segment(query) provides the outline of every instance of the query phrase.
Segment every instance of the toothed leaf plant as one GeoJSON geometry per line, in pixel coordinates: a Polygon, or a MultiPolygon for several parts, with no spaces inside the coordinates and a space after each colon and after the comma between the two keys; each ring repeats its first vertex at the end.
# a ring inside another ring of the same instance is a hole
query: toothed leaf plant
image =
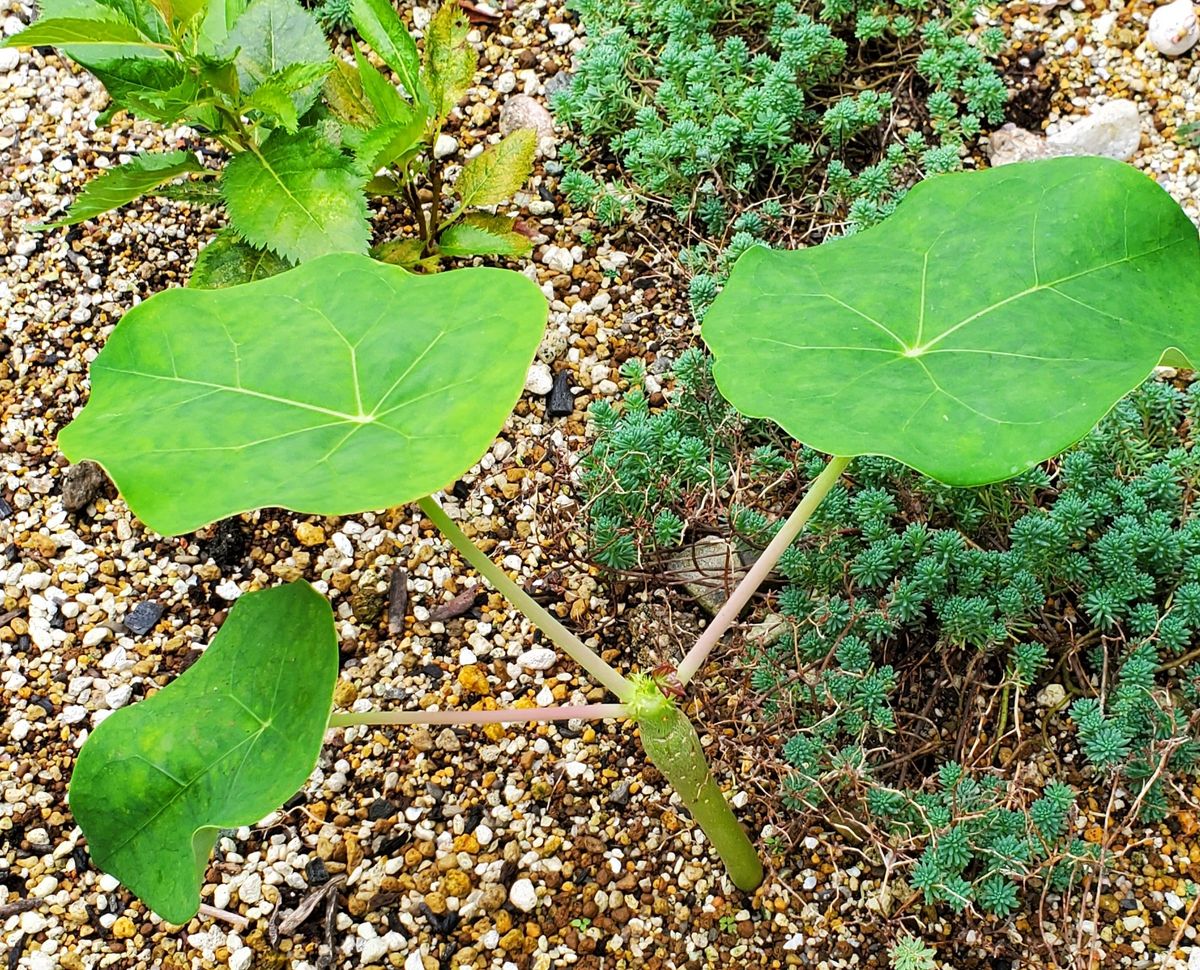
{"type": "Polygon", "coordinates": [[[192,0],[180,4],[141,0],[49,0],[36,23],[5,41],[5,46],[52,45],[97,76],[112,100],[102,122],[121,112],[167,125],[186,124],[222,148],[226,156],[221,171],[200,164],[194,151],[147,152],[108,169],[86,185],[66,212],[34,229],[51,230],[82,222],[151,194],[221,205],[230,224],[214,243],[218,253],[198,259],[190,285],[210,289],[262,278],[304,261],[337,252],[367,253],[372,246],[369,200],[396,198],[409,210],[413,235],[378,243],[376,255],[411,269],[437,270],[443,256],[521,256],[531,247],[512,217],[482,210],[509,199],[529,178],[537,141],[532,129],[517,130],[463,163],[457,185],[448,180],[450,160],[434,158],[433,148],[450,115],[473,82],[476,60],[465,13],[454,3],[442,5],[426,28],[422,52],[388,0],[352,0],[348,16],[385,66],[382,71],[356,46],[353,63],[332,52],[316,19],[295,0],[192,0]]]}
{"type": "MultiPolygon", "coordinates": [[[[987,483],[1011,476],[1071,445],[1172,351],[1176,360],[1200,356],[1197,231],[1166,193],[1135,169],[1100,159],[1061,159],[935,179],[915,189],[883,226],[811,250],[745,254],[706,319],[703,333],[716,357],[715,378],[733,404],[835,454],[678,668],[624,677],[566,629],[470,541],[430,493],[478,459],[518,396],[544,324],[547,306],[532,282],[514,274],[462,269],[427,279],[351,254],[324,256],[275,277],[228,289],[161,293],[127,313],[92,366],[92,400],[59,440],[69,458],[103,463],[135,513],[163,532],[178,534],[235,511],[273,504],[311,513],[342,514],[414,502],[491,584],[617,697],[614,705],[481,712],[330,712],[328,672],[322,663],[288,668],[306,726],[521,721],[616,716],[636,722],[644,748],[709,838],[737,888],[752,891],[762,880],[762,863],[707,765],[697,732],[675,700],[857,454],[889,454],[947,482],[987,483]]],[[[200,904],[194,890],[212,826],[226,824],[252,762],[261,787],[243,819],[300,782],[289,752],[313,766],[315,750],[276,738],[270,673],[224,682],[223,649],[210,663],[188,671],[160,695],[107,718],[86,742],[70,795],[96,857],[170,919],[186,919],[200,904]],[[174,851],[150,862],[125,844],[136,795],[110,788],[130,785],[130,758],[155,766],[140,805],[152,817],[168,784],[181,791],[168,828],[174,851]],[[196,712],[231,705],[212,742],[213,720],[196,712]]],[[[332,618],[314,609],[311,635],[256,626],[258,657],[301,642],[332,643],[332,618]]],[[[231,642],[247,636],[254,607],[308,595],[288,586],[241,600],[230,612],[231,642]]],[[[980,901],[1001,915],[1013,906],[1009,885],[989,874],[978,887],[980,901]]],[[[451,62],[437,65],[439,75],[463,77],[451,62]]]]}

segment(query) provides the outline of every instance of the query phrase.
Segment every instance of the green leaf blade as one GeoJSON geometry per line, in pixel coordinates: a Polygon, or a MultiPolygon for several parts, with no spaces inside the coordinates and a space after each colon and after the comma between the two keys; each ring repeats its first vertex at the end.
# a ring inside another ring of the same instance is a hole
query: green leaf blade
{"type": "Polygon", "coordinates": [[[369,237],[365,191],[366,173],[357,170],[353,160],[342,154],[338,148],[323,140],[315,129],[305,129],[295,134],[277,130],[258,151],[239,154],[228,163],[221,177],[221,189],[233,227],[252,245],[273,251],[289,261],[300,262],[335,252],[366,253],[369,237]]]}
{"type": "Polygon", "coordinates": [[[467,40],[470,24],[465,12],[455,3],[444,3],[436,12],[426,28],[421,80],[427,93],[435,123],[440,125],[463,98],[473,82],[477,61],[477,53],[467,40]]]}
{"type": "Polygon", "coordinates": [[[40,230],[50,230],[76,224],[131,202],[161,185],[185,174],[204,170],[192,154],[181,150],[158,154],[145,154],[137,156],[129,162],[107,170],[86,184],[63,218],[33,227],[40,230]]]}
{"type": "Polygon", "coordinates": [[[893,215],[876,228],[795,253],[753,249],[740,258],[724,291],[707,313],[701,332],[716,356],[714,375],[723,394],[746,415],[771,418],[800,440],[829,454],[885,454],[951,485],[976,485],[1008,478],[1060,452],[1083,436],[1174,347],[1190,360],[1200,360],[1200,246],[1194,225],[1162,189],[1130,166],[1099,158],[1064,158],[929,179],[912,190],[893,215]]]}
{"type": "Polygon", "coordinates": [[[508,217],[494,216],[482,213],[471,213],[444,231],[437,239],[438,251],[445,256],[464,257],[478,255],[490,255],[516,257],[527,255],[532,248],[532,241],[526,236],[514,230],[515,219],[508,217]]]}
{"type": "Polygon", "coordinates": [[[456,185],[463,207],[494,205],[507,200],[524,185],[530,175],[537,146],[537,131],[531,128],[524,128],[512,132],[497,144],[490,146],[464,164],[456,185]]]}
{"type": "Polygon", "coordinates": [[[161,534],[183,534],[224,516],[270,505],[311,513],[342,514],[392,507],[437,491],[472,465],[488,448],[516,402],[546,322],[547,304],[538,287],[520,274],[481,267],[422,277],[363,257],[338,253],[262,281],[220,290],[173,289],[157,294],[126,314],[91,367],[92,393],[86,409],[59,437],[59,445],[73,461],[89,456],[107,469],[136,515],[161,534]]]}
{"type": "Polygon", "coordinates": [[[115,45],[132,49],[143,48],[150,50],[160,50],[163,46],[145,37],[132,25],[123,21],[65,17],[38,21],[17,34],[5,39],[2,47],[65,46],[84,50],[115,45]]]}
{"type": "Polygon", "coordinates": [[[115,712],[93,731],[80,752],[70,783],[70,804],[98,866],[119,879],[166,920],[183,925],[197,912],[207,861],[220,829],[253,824],[286,801],[306,781],[316,763],[328,721],[338,664],[337,639],[330,605],[305,582],[247,594],[233,606],[223,626],[199,660],[180,677],[144,701],[115,712]]]}
{"type": "MultiPolygon", "coordinates": [[[[293,0],[253,0],[233,23],[220,49],[222,54],[234,57],[242,93],[248,95],[277,78],[289,67],[318,67],[329,61],[331,56],[327,41],[315,17],[293,0]]],[[[296,111],[302,113],[313,104],[320,92],[319,78],[301,89],[290,92],[296,111]]]]}
{"type": "Polygon", "coordinates": [[[276,275],[291,268],[290,264],[270,251],[254,247],[240,239],[235,232],[227,228],[220,231],[198,256],[192,273],[187,284],[190,288],[214,289],[250,282],[276,275]]]}
{"type": "Polygon", "coordinates": [[[350,15],[352,22],[360,35],[395,73],[410,96],[415,96],[419,90],[420,57],[414,40],[388,0],[352,0],[350,15]]]}

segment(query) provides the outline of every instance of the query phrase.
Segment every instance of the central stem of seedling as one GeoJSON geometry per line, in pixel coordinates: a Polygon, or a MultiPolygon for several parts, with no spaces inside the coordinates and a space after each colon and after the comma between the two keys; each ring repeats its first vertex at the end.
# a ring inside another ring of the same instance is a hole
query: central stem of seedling
{"type": "Polygon", "coordinates": [[[642,744],[649,759],[671,784],[694,819],[704,832],[725,865],[732,881],[741,890],[751,892],[763,881],[763,867],[754,846],[726,800],[709,766],[697,732],[688,718],[651,678],[641,675],[633,675],[634,693],[626,705],[630,715],[638,725],[642,744]]]}
{"type": "MultiPolygon", "coordinates": [[[[331,715],[330,727],[369,724],[473,724],[582,718],[629,717],[637,724],[645,754],[671,784],[724,863],[735,886],[750,892],[763,881],[763,867],[751,840],[729,806],[707,762],[700,739],[690,720],[653,678],[638,673],[626,679],[539,604],[468,538],[434,498],[429,496],[417,502],[424,513],[479,573],[568,655],[620,699],[623,703],[484,712],[364,712],[331,715]]],[[[678,671],[678,682],[685,685],[696,672],[835,484],[851,460],[835,456],[809,487],[807,493],[687,655],[678,671]]]]}

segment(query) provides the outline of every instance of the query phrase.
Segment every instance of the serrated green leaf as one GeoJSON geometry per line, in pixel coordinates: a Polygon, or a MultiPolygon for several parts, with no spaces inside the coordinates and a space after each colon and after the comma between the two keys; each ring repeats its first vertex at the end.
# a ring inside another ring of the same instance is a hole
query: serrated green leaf
{"type": "MultiPolygon", "coordinates": [[[[221,54],[234,57],[242,93],[247,96],[291,65],[323,65],[331,56],[326,39],[314,16],[293,0],[253,0],[232,26],[221,48],[221,54]]],[[[301,114],[311,106],[319,94],[320,86],[315,83],[291,94],[297,113],[301,114]]]]}
{"type": "Polygon", "coordinates": [[[740,258],[725,289],[705,315],[702,333],[716,357],[714,376],[723,395],[745,415],[772,418],[799,440],[829,454],[886,454],[948,484],[966,486],[1006,479],[1062,451],[1088,432],[1117,401],[1141,382],[1170,347],[1200,363],[1200,243],[1195,226],[1162,188],[1134,168],[1103,158],[1074,157],[936,177],[917,185],[882,224],[849,237],[793,253],[754,248],[740,258]]]}
{"type": "Polygon", "coordinates": [[[95,459],[109,472],[133,512],[161,534],[181,534],[243,510],[275,505],[325,515],[394,507],[435,491],[469,468],[489,447],[519,396],[546,322],[547,303],[538,286],[520,273],[479,267],[421,277],[363,256],[337,253],[258,282],[219,290],[168,289],[128,311],[90,367],[91,396],[81,415],[59,435],[59,445],[70,460],[95,459]]]}
{"type": "Polygon", "coordinates": [[[424,116],[418,116],[407,124],[387,124],[378,126],[366,132],[346,131],[346,138],[367,170],[373,172],[396,162],[415,148],[422,142],[425,126],[424,116]]]}
{"type": "Polygon", "coordinates": [[[246,0],[208,0],[208,8],[199,33],[199,52],[212,55],[222,49],[231,29],[246,8],[246,0]]]}
{"type": "Polygon", "coordinates": [[[164,123],[170,123],[182,117],[194,102],[197,90],[180,64],[170,59],[138,57],[105,61],[90,65],[89,69],[104,86],[116,108],[127,111],[139,117],[164,123]]]}
{"type": "MultiPolygon", "coordinates": [[[[117,44],[59,45],[60,51],[73,60],[91,70],[98,65],[124,58],[152,59],[167,61],[167,53],[159,47],[146,47],[145,40],[156,41],[161,40],[153,32],[139,31],[140,39],[136,44],[117,44]]],[[[41,21],[65,19],[109,22],[114,21],[130,24],[129,18],[120,13],[112,6],[90,0],[44,0],[39,5],[41,21]]]]}
{"type": "Polygon", "coordinates": [[[371,253],[375,258],[392,265],[399,266],[413,273],[432,273],[440,271],[441,256],[437,254],[424,256],[425,248],[423,241],[417,238],[401,238],[387,241],[373,248],[371,253]]]}
{"type": "Polygon", "coordinates": [[[355,162],[309,128],[293,134],[277,130],[258,151],[235,155],[221,175],[221,187],[231,223],[241,236],[257,247],[269,249],[296,263],[334,252],[366,252],[369,238],[365,192],[366,174],[356,169],[355,162]]]}
{"type": "Polygon", "coordinates": [[[135,157],[129,162],[107,170],[86,184],[73,203],[64,217],[51,222],[30,227],[37,230],[50,230],[79,223],[126,204],[149,192],[162,184],[187,173],[203,171],[202,167],[191,154],[181,150],[160,154],[146,154],[135,157]]]}
{"type": "Polygon", "coordinates": [[[359,77],[363,93],[371,105],[375,116],[384,123],[404,123],[412,119],[414,112],[398,91],[366,58],[356,44],[352,45],[359,77]]]}
{"type": "Polygon", "coordinates": [[[207,0],[150,0],[151,4],[160,14],[164,22],[176,25],[185,29],[197,16],[206,11],[207,0]]]}
{"type": "Polygon", "coordinates": [[[426,29],[422,78],[429,97],[433,117],[439,125],[463,98],[473,82],[478,55],[467,39],[471,23],[458,3],[444,3],[433,16],[426,29]]]}
{"type": "Polygon", "coordinates": [[[509,198],[523,186],[530,176],[537,145],[536,129],[526,128],[513,131],[500,142],[487,148],[464,164],[455,187],[464,208],[497,204],[509,198]]]}
{"type": "Polygon", "coordinates": [[[268,250],[257,248],[244,241],[231,229],[226,228],[220,231],[198,255],[187,286],[200,289],[216,289],[250,282],[276,275],[291,268],[290,264],[268,250]]]}
{"type": "Polygon", "coordinates": [[[351,20],[359,34],[396,74],[408,94],[415,98],[419,90],[419,75],[420,59],[415,42],[396,13],[389,0],[351,0],[351,20]]]}
{"type": "Polygon", "coordinates": [[[367,130],[380,121],[364,91],[362,79],[356,66],[347,63],[339,58],[335,58],[333,70],[325,80],[323,90],[326,102],[334,116],[352,127],[367,130]]]}
{"type": "MultiPolygon", "coordinates": [[[[114,12],[118,19],[126,21],[136,27],[145,37],[169,47],[175,46],[170,27],[155,5],[144,0],[98,0],[100,5],[114,12]]],[[[194,0],[181,0],[186,4],[194,0]]],[[[160,2],[169,2],[169,0],[160,0],[160,2]]]]}
{"type": "Polygon", "coordinates": [[[257,111],[260,116],[275,122],[286,131],[294,133],[298,130],[299,120],[295,106],[289,94],[275,88],[264,86],[259,87],[243,104],[245,112],[257,111]]]}
{"type": "Polygon", "coordinates": [[[255,89],[243,103],[243,110],[248,111],[254,110],[267,117],[275,120],[289,132],[296,132],[300,121],[292,95],[303,89],[320,83],[333,67],[332,60],[321,64],[311,64],[303,63],[290,65],[270,77],[255,89]]]}
{"type": "Polygon", "coordinates": [[[513,230],[514,218],[481,213],[470,213],[440,234],[437,241],[438,249],[442,255],[453,256],[491,255],[517,257],[526,255],[532,250],[532,241],[526,236],[513,230]]]}
{"type": "Polygon", "coordinates": [[[162,186],[153,191],[156,197],[183,202],[193,205],[220,206],[223,202],[217,178],[191,179],[162,186]]]}
{"type": "Polygon", "coordinates": [[[63,46],[83,50],[114,45],[133,49],[162,50],[161,45],[143,36],[135,27],[125,21],[70,18],[58,18],[38,21],[17,34],[6,38],[1,47],[63,46]]]}
{"type": "Polygon", "coordinates": [[[330,604],[303,581],[248,594],[235,603],[223,625],[198,661],[170,684],[143,701],[116,711],[93,730],[81,750],[70,781],[69,802],[97,865],[123,883],[164,919],[185,925],[197,911],[209,856],[221,829],[252,825],[282,804],[303,786],[316,764],[328,722],[338,667],[337,638],[330,604]]]}

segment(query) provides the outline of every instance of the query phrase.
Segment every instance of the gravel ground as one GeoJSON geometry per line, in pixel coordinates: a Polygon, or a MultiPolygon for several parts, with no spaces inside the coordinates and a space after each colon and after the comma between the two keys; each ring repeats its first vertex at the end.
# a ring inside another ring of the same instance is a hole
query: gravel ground
{"type": "MultiPolygon", "coordinates": [[[[162,923],[113,879],[93,869],[64,800],[72,760],[90,725],[167,682],[197,657],[241,592],[304,576],[332,599],[344,654],[336,702],[352,708],[537,704],[602,697],[570,665],[527,652],[543,641],[492,592],[464,593],[475,580],[424,520],[409,511],[324,520],[268,509],[179,542],[148,534],[104,482],[67,470],[53,437],[84,402],[86,366],[119,316],[138,300],[184,279],[194,253],[217,225],[212,215],[178,204],[147,202],[66,231],[30,235],[24,225],[58,209],[96,170],[135,150],[197,146],[193,133],[141,124],[96,130],[91,122],[106,103],[100,88],[51,53],[0,51],[0,318],[0,576],[4,600],[0,615],[0,936],[10,970],[121,968],[515,967],[886,966],[887,914],[933,943],[953,939],[953,966],[1038,966],[1030,951],[1049,941],[1061,962],[1094,947],[1101,966],[1199,966],[1187,880],[1200,881],[1200,825],[1188,812],[1149,832],[1099,824],[1122,803],[1092,803],[1078,828],[1118,852],[1106,882],[1063,910],[1071,934],[1018,921],[968,931],[899,894],[877,859],[822,827],[779,829],[774,873],[753,897],[732,889],[705,844],[620,723],[448,730],[334,730],[307,788],[259,826],[225,833],[202,891],[207,904],[239,914],[238,925],[199,917],[183,928],[162,923]],[[407,609],[397,634],[387,633],[388,584],[399,569],[407,581],[407,609]],[[311,917],[292,930],[284,919],[304,899],[317,899],[311,917]]],[[[584,447],[587,403],[620,392],[616,366],[631,355],[668,360],[692,337],[677,274],[634,225],[584,250],[577,235],[595,227],[555,197],[556,160],[545,158],[521,209],[543,233],[527,271],[553,300],[542,364],[566,377],[576,396],[570,414],[548,415],[545,397],[526,394],[500,440],[446,502],[468,532],[624,669],[635,662],[619,599],[555,527],[571,515],[570,459],[584,447]]],[[[1155,172],[1195,216],[1198,155],[1171,142],[1197,77],[1191,56],[1175,62],[1099,39],[1097,10],[1043,12],[1020,5],[1003,12],[1018,38],[1043,46],[1052,120],[1104,96],[1133,96],[1147,106],[1139,164],[1155,172]]],[[[556,9],[535,1],[479,32],[481,75],[455,133],[461,153],[494,130],[501,104],[518,93],[540,98],[579,42],[556,9]]],[[[770,835],[772,783],[717,729],[721,777],[744,779],[729,792],[751,827],[770,835]]],[[[1149,7],[1120,8],[1110,28],[1140,31],[1149,7]]],[[[3,7],[3,32],[17,32],[31,11],[3,7]]],[[[714,715],[724,684],[710,683],[706,716],[714,715]]]]}

